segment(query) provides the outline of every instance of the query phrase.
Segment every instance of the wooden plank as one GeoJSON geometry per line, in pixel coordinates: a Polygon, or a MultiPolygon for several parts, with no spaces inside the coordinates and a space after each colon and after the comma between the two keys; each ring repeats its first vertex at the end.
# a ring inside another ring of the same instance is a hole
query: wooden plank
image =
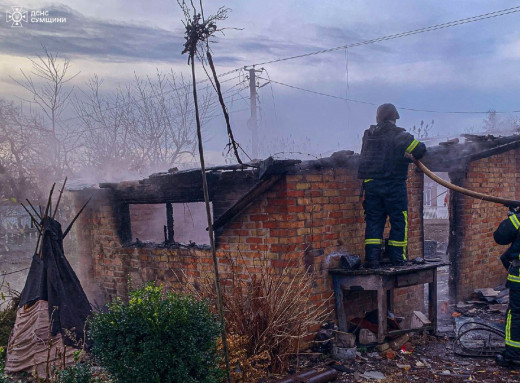
{"type": "Polygon", "coordinates": [[[336,276],[342,288],[346,290],[358,290],[356,291],[365,290],[377,290],[383,287],[383,280],[382,276],[376,275],[368,275],[364,276],[336,276]]]}
{"type": "Polygon", "coordinates": [[[387,331],[387,306],[385,290],[381,288],[377,290],[377,296],[378,318],[378,328],[377,339],[379,344],[383,343],[385,339],[387,331]]]}
{"type": "Polygon", "coordinates": [[[435,270],[429,270],[425,271],[421,271],[414,273],[396,276],[396,287],[405,287],[420,284],[429,283],[433,281],[433,275],[435,274],[435,270]]]}
{"type": "Polygon", "coordinates": [[[394,268],[367,269],[362,268],[355,270],[350,270],[338,268],[334,268],[329,270],[329,274],[350,275],[384,275],[391,276],[407,274],[425,270],[429,270],[444,266],[449,264],[441,262],[432,262],[418,265],[411,265],[402,267],[394,268]]]}
{"type": "Polygon", "coordinates": [[[171,203],[166,203],[166,208],[167,228],[167,238],[164,239],[169,243],[173,243],[174,241],[174,222],[173,211],[173,207],[171,203]]]}
{"type": "Polygon", "coordinates": [[[338,278],[333,278],[334,291],[336,311],[337,315],[338,323],[339,330],[342,331],[347,332],[347,323],[345,310],[344,305],[344,298],[343,291],[339,284],[338,278]]]}
{"type": "Polygon", "coordinates": [[[387,335],[398,335],[413,332],[434,331],[434,326],[425,326],[421,328],[414,329],[408,328],[410,329],[393,330],[388,332],[387,335]]]}
{"type": "Polygon", "coordinates": [[[433,329],[433,334],[437,333],[437,323],[438,325],[437,316],[437,274],[438,273],[434,272],[433,276],[433,280],[430,284],[429,282],[428,286],[429,318],[432,323],[433,329]]]}
{"type": "Polygon", "coordinates": [[[240,199],[229,209],[224,213],[214,222],[213,226],[215,230],[219,229],[223,226],[255,200],[263,193],[271,188],[275,184],[279,181],[285,176],[282,175],[276,175],[263,180],[256,185],[245,195],[240,199]]]}
{"type": "Polygon", "coordinates": [[[395,289],[391,288],[387,290],[387,310],[393,313],[394,307],[394,290],[395,289]]]}

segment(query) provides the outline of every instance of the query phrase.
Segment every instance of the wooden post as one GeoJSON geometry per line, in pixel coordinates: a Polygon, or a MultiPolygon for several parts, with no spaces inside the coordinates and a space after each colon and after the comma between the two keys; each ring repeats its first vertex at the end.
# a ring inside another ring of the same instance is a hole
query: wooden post
{"type": "Polygon", "coordinates": [[[166,203],[166,208],[167,228],[167,242],[169,243],[173,243],[174,241],[174,225],[173,208],[172,203],[166,203]]]}

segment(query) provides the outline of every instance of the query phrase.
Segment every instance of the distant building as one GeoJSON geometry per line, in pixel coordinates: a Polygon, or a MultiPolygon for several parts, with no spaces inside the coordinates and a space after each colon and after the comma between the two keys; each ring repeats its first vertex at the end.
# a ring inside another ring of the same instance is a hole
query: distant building
{"type": "MultiPolygon", "coordinates": [[[[448,219],[449,191],[448,189],[425,176],[424,183],[424,188],[423,192],[424,196],[423,202],[424,208],[423,212],[424,216],[424,219],[448,219]]],[[[449,177],[447,172],[436,173],[439,177],[449,182],[449,177]]]]}

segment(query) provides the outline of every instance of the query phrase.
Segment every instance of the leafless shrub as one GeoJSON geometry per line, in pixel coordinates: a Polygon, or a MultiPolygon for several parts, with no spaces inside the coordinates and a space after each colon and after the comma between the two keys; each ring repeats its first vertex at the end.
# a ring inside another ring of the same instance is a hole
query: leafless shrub
{"type": "MultiPolygon", "coordinates": [[[[315,275],[302,268],[274,268],[266,257],[256,261],[253,267],[245,267],[243,272],[235,259],[227,257],[231,272],[229,277],[221,281],[224,286],[223,293],[223,300],[230,353],[231,374],[234,382],[252,382],[270,373],[280,373],[286,371],[291,357],[298,354],[299,349],[305,339],[312,334],[312,328],[321,323],[329,316],[328,299],[314,303],[310,300],[313,290],[313,282],[315,275]]],[[[199,282],[197,289],[191,285],[192,292],[200,297],[216,301],[213,281],[208,277],[199,282]]],[[[244,259],[238,258],[243,263],[244,259]]]]}

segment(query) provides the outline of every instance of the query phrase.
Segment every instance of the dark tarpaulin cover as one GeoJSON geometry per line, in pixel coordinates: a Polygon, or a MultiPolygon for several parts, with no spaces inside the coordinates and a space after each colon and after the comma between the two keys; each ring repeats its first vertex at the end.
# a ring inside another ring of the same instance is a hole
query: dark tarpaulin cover
{"type": "Polygon", "coordinates": [[[78,347],[85,339],[84,332],[86,319],[91,313],[91,307],[78,279],[74,271],[65,257],[63,247],[63,235],[60,223],[48,217],[43,221],[42,258],[41,260],[36,253],[33,258],[25,286],[21,294],[20,308],[26,304],[31,305],[39,300],[48,300],[49,318],[51,325],[51,335],[55,336],[60,331],[65,344],[78,347]]]}

